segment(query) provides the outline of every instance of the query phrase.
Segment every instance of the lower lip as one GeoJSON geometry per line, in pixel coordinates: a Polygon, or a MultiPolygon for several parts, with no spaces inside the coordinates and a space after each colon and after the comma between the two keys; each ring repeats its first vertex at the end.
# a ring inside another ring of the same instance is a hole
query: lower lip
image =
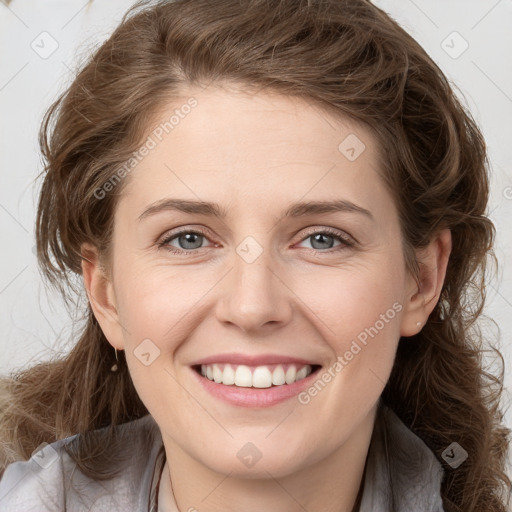
{"type": "Polygon", "coordinates": [[[269,407],[285,401],[296,396],[311,384],[313,380],[317,378],[318,369],[307,377],[292,384],[285,384],[278,386],[274,386],[267,388],[239,387],[232,385],[228,386],[211,381],[207,378],[202,376],[192,368],[190,368],[203,387],[213,396],[233,405],[252,408],[259,407],[269,407]]]}

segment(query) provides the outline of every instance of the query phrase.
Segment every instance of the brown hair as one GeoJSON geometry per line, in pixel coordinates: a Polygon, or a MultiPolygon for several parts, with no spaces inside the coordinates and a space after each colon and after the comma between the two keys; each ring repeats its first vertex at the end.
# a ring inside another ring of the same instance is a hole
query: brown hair
{"type": "MultiPolygon", "coordinates": [[[[108,255],[115,207],[124,182],[100,199],[94,193],[116,173],[143,141],[154,114],[168,102],[186,93],[188,86],[225,82],[302,97],[335,115],[348,116],[370,127],[385,155],[382,171],[399,209],[407,267],[417,276],[414,250],[426,246],[437,230],[448,227],[452,234],[452,251],[440,300],[419,335],[399,342],[395,364],[382,398],[432,449],[446,470],[441,492],[446,512],[505,511],[511,482],[503,470],[509,432],[503,425],[499,402],[503,386],[503,372],[496,376],[485,370],[483,337],[475,322],[482,312],[485,298],[485,272],[488,261],[496,263],[493,252],[494,226],[485,215],[489,190],[485,142],[473,119],[455,96],[445,76],[418,43],[384,12],[366,0],[169,0],[139,2],[126,14],[120,26],[81,69],[71,86],[47,111],[41,130],[40,143],[46,164],[37,215],[37,249],[41,268],[48,279],[64,293],[81,291],[81,244],[89,242],[108,255]],[[441,452],[455,440],[470,454],[467,460],[455,470],[441,458],[441,452]]],[[[139,418],[148,412],[136,393],[121,354],[119,373],[109,372],[116,359],[89,306],[85,326],[76,345],[66,357],[32,367],[2,381],[0,427],[2,438],[0,470],[13,460],[27,458],[38,444],[139,418]]],[[[72,455],[82,469],[95,478],[107,478],[98,464],[87,463],[102,449],[84,439],[85,447],[72,455]]]]}

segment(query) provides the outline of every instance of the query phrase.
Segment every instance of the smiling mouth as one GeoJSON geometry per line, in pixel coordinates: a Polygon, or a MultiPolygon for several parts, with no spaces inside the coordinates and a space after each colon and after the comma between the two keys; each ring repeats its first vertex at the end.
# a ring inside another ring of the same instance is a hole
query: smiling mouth
{"type": "Polygon", "coordinates": [[[305,378],[318,371],[322,367],[318,365],[278,364],[255,366],[251,366],[235,364],[210,364],[206,365],[195,365],[191,367],[204,378],[219,384],[232,387],[255,388],[266,388],[283,386],[292,384],[305,378]]]}

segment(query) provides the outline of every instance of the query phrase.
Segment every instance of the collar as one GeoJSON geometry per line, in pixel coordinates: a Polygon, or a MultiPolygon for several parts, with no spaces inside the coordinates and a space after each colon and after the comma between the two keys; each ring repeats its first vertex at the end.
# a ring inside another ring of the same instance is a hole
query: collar
{"type": "Polygon", "coordinates": [[[444,474],[444,470],[432,451],[418,436],[409,429],[389,407],[380,404],[367,457],[364,489],[359,512],[411,512],[443,512],[441,493],[441,485],[444,474]]]}

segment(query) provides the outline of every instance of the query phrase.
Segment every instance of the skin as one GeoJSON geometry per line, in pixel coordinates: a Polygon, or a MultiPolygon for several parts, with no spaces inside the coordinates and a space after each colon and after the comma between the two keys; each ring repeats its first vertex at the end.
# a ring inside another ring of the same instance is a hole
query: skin
{"type": "Polygon", "coordinates": [[[161,430],[167,456],[162,495],[164,511],[172,497],[170,481],[179,510],[296,512],[301,509],[352,512],[361,483],[378,401],[390,374],[399,338],[419,333],[439,297],[452,244],[449,230],[441,231],[418,256],[421,263],[420,287],[405,267],[396,207],[378,172],[381,156],[371,131],[349,119],[332,118],[304,100],[261,92],[252,95],[237,87],[210,86],[207,90],[192,89],[161,111],[160,120],[165,120],[192,95],[199,103],[131,172],[116,209],[111,260],[105,273],[94,246],[83,245],[83,277],[92,308],[110,344],[123,351],[137,391],[161,430]],[[307,405],[294,398],[268,408],[241,408],[213,398],[197,381],[189,365],[200,358],[227,352],[282,354],[321,362],[324,372],[349,350],[352,341],[397,302],[402,308],[307,405]],[[151,204],[168,197],[216,202],[229,213],[224,219],[166,210],[139,221],[141,213],[151,204]],[[346,199],[370,211],[374,220],[355,212],[324,213],[278,220],[289,205],[298,201],[346,199]],[[191,254],[177,255],[157,243],[177,228],[204,229],[206,237],[196,237],[194,246],[179,236],[167,244],[191,254]],[[350,134],[355,134],[367,146],[355,161],[348,160],[337,147],[350,134]],[[253,237],[264,251],[253,263],[246,262],[235,249],[248,236],[253,237]],[[133,353],[143,339],[150,339],[161,354],[147,367],[133,353]],[[252,468],[241,463],[236,453],[249,441],[263,454],[252,468]],[[312,237],[306,228],[319,232],[329,227],[358,242],[351,248],[338,239],[312,237]]]}

